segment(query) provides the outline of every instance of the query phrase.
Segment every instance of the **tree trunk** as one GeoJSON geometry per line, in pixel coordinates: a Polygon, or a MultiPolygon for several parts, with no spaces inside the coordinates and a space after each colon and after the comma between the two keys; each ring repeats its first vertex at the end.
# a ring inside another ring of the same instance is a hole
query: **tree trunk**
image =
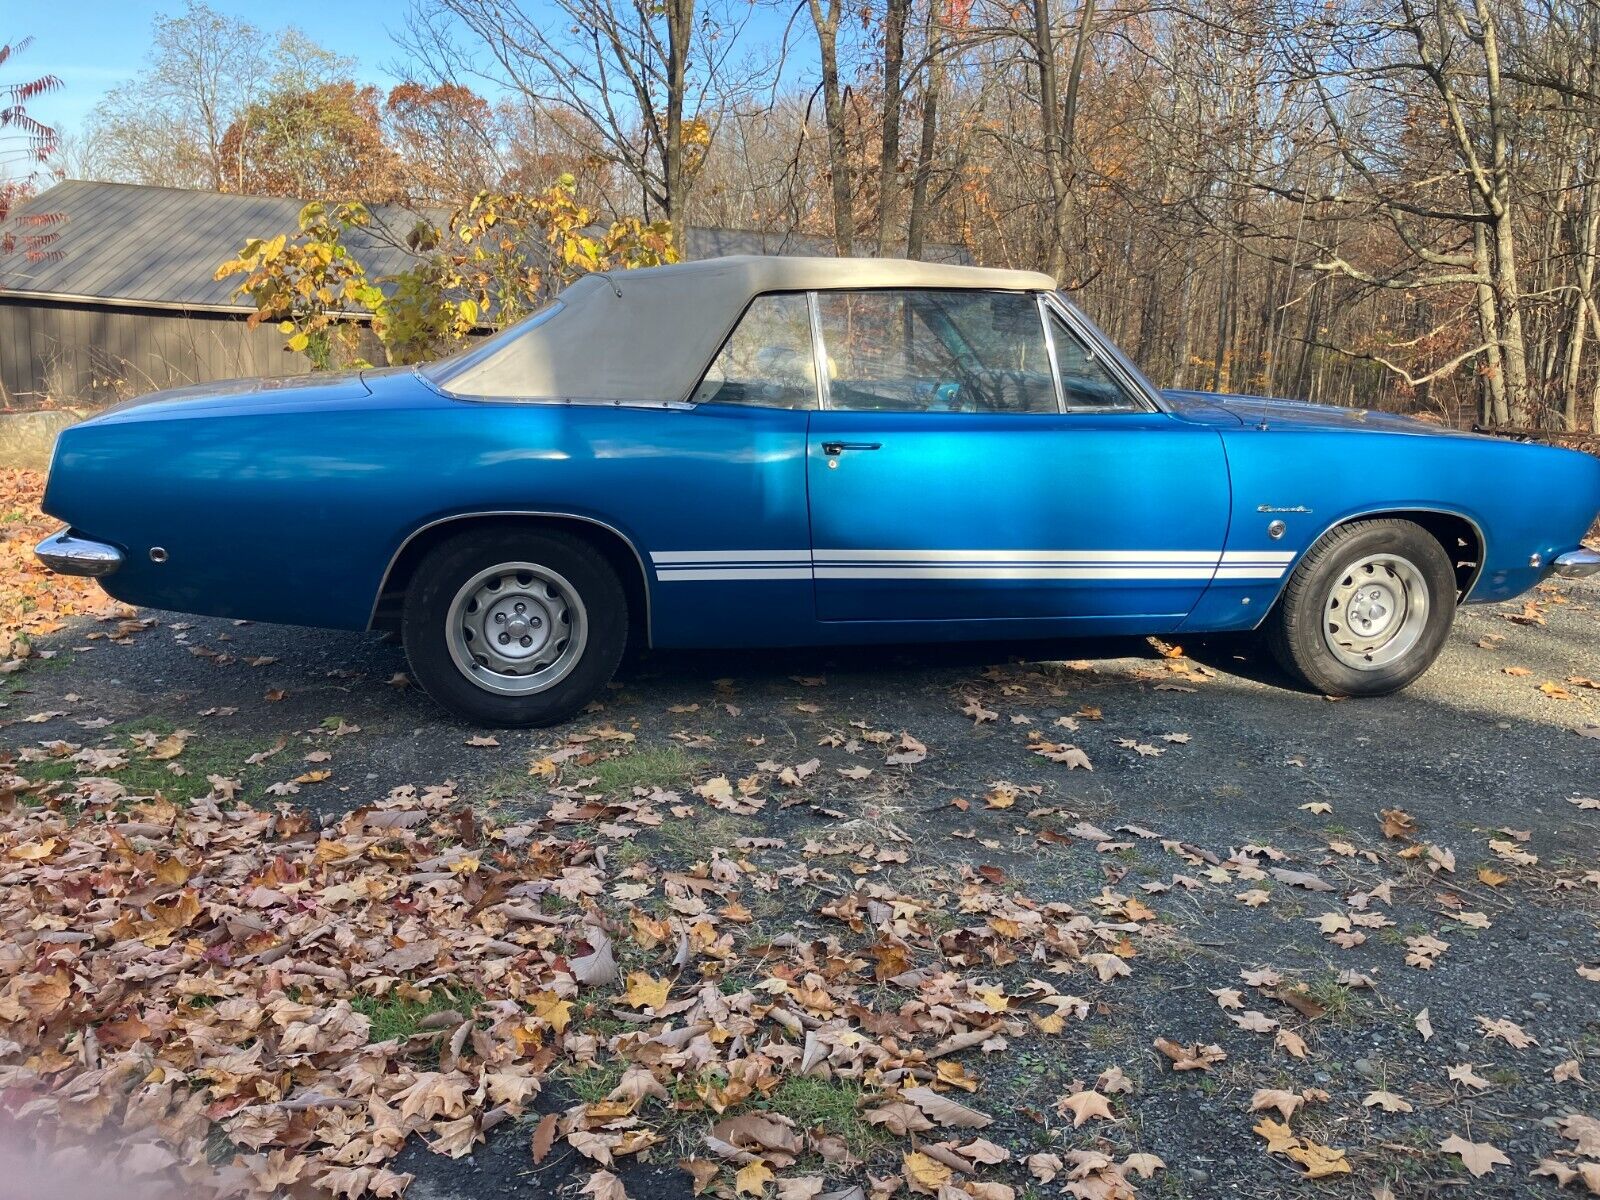
{"type": "Polygon", "coordinates": [[[663,181],[665,218],[675,224],[685,210],[688,190],[684,163],[683,124],[686,93],[687,63],[693,27],[695,0],[665,0],[668,38],[666,111],[665,116],[665,143],[663,147],[663,181]]]}
{"type": "Polygon", "coordinates": [[[1492,283],[1487,231],[1481,223],[1474,227],[1474,255],[1481,281],[1476,286],[1476,298],[1481,338],[1485,346],[1486,369],[1482,376],[1483,384],[1479,400],[1479,424],[1501,427],[1510,423],[1507,399],[1496,297],[1492,283]]]}
{"type": "Polygon", "coordinates": [[[1042,151],[1050,197],[1050,208],[1041,258],[1046,272],[1060,281],[1065,269],[1065,230],[1068,193],[1059,115],[1060,100],[1050,0],[1032,0],[1034,20],[1033,47],[1038,72],[1042,151]]]}
{"type": "Polygon", "coordinates": [[[929,190],[938,137],[938,110],[943,84],[944,65],[942,52],[939,46],[943,0],[930,0],[924,46],[926,65],[923,89],[920,137],[907,230],[907,257],[917,259],[922,257],[928,222],[929,190]]]}
{"type": "Polygon", "coordinates": [[[1597,243],[1600,239],[1600,203],[1596,202],[1599,185],[1586,171],[1582,193],[1581,210],[1575,231],[1577,235],[1576,255],[1578,271],[1562,376],[1562,411],[1564,427],[1571,432],[1579,427],[1581,393],[1580,382],[1587,328],[1587,314],[1593,298],[1597,243]]]}
{"type": "Polygon", "coordinates": [[[844,258],[853,254],[854,222],[852,207],[852,189],[842,96],[839,78],[837,54],[837,35],[843,0],[828,0],[825,11],[821,0],[807,0],[819,42],[831,186],[836,253],[844,258]]]}
{"type": "Polygon", "coordinates": [[[879,206],[877,239],[879,256],[888,256],[894,248],[896,226],[895,219],[899,188],[900,130],[902,98],[902,77],[906,26],[909,16],[910,0],[887,0],[884,39],[884,92],[879,170],[879,206]]]}

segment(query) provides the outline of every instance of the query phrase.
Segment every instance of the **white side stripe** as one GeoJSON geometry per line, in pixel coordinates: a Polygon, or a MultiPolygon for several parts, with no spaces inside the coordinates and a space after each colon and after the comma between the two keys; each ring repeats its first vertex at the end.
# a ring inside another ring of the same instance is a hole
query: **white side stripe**
{"type": "Polygon", "coordinates": [[[768,550],[764,551],[701,551],[657,552],[651,554],[652,561],[657,565],[721,562],[758,563],[809,562],[813,556],[809,550],[768,550]]]}
{"type": "Polygon", "coordinates": [[[814,571],[817,579],[920,579],[981,580],[989,579],[1088,580],[1170,580],[1183,579],[1206,580],[1213,577],[1214,567],[1184,565],[1171,567],[1055,566],[1040,567],[991,565],[979,566],[843,567],[818,565],[814,571]]]}
{"type": "Polygon", "coordinates": [[[1007,563],[1030,562],[1072,563],[1171,563],[1212,565],[1218,561],[1218,551],[1092,551],[1006,550],[819,550],[812,551],[813,560],[819,562],[984,562],[1007,563]]]}
{"type": "Polygon", "coordinates": [[[810,579],[814,576],[810,565],[794,567],[734,567],[695,569],[658,568],[657,577],[662,581],[768,580],[810,579]]]}
{"type": "Polygon", "coordinates": [[[1283,577],[1297,552],[1266,550],[1203,551],[1189,550],[909,550],[678,550],[651,554],[661,581],[751,581],[819,579],[900,580],[920,579],[967,580],[1274,580],[1283,577]]]}

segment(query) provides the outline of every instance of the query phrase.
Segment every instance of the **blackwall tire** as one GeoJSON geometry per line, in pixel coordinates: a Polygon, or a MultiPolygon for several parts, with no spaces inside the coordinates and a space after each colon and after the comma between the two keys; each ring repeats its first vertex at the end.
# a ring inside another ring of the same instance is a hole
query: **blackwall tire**
{"type": "Polygon", "coordinates": [[[1452,627],[1457,598],[1454,564],[1438,541],[1420,526],[1397,518],[1355,521],[1329,532],[1301,558],[1263,630],[1267,645],[1283,669],[1313,690],[1332,696],[1379,696],[1400,691],[1425,672],[1440,653],[1452,627]]]}
{"type": "Polygon", "coordinates": [[[401,631],[412,676],[438,704],[477,726],[545,727],[571,717],[597,696],[613,676],[628,639],[627,595],[612,566],[592,544],[565,532],[499,528],[464,532],[434,547],[419,564],[405,596],[401,631]]]}

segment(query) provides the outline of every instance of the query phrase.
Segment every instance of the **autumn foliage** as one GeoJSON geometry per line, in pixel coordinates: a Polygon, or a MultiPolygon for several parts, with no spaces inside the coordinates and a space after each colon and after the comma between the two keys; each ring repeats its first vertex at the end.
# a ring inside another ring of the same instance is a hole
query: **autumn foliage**
{"type": "Polygon", "coordinates": [[[362,204],[311,204],[301,211],[298,235],[251,240],[238,256],[217,268],[216,279],[245,275],[236,292],[256,305],[249,323],[275,322],[287,337],[286,349],[305,354],[314,370],[366,364],[357,356],[357,317],[368,316],[390,364],[416,363],[449,353],[475,331],[503,327],[525,317],[572,280],[585,273],[665,264],[678,260],[670,224],[629,218],[598,227],[592,210],[578,201],[574,177],[567,174],[540,192],[480,193],[452,214],[443,229],[419,220],[407,240],[418,263],[393,277],[372,280],[346,244],[346,234],[370,224],[370,213],[362,204]]]}

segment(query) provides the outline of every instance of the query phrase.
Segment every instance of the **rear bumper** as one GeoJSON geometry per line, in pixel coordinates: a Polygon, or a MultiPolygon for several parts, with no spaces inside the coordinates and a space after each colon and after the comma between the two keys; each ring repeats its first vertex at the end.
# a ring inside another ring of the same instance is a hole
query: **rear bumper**
{"type": "Polygon", "coordinates": [[[1555,575],[1572,578],[1600,575],[1600,552],[1583,549],[1579,549],[1559,555],[1554,561],[1553,567],[1555,575]]]}
{"type": "Polygon", "coordinates": [[[59,574],[99,578],[112,574],[122,566],[124,559],[122,550],[109,544],[74,536],[69,528],[64,528],[38,544],[35,551],[37,558],[50,570],[59,574]]]}

